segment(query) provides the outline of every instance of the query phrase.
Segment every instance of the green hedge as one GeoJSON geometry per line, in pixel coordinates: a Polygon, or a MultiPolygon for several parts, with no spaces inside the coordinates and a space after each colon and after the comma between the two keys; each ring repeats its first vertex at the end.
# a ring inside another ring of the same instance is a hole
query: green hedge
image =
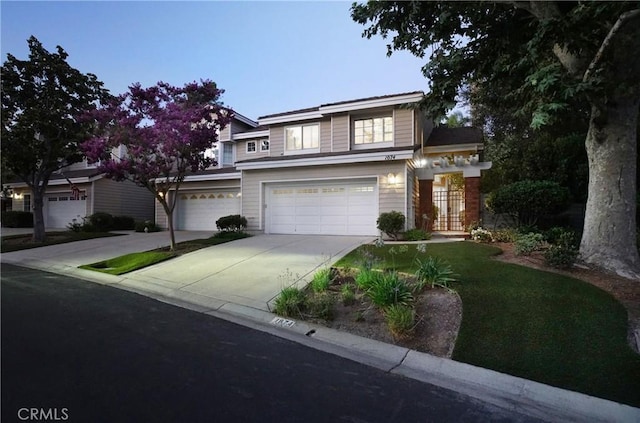
{"type": "Polygon", "coordinates": [[[33,228],[33,213],[25,211],[3,211],[1,214],[2,226],[12,228],[33,228]]]}

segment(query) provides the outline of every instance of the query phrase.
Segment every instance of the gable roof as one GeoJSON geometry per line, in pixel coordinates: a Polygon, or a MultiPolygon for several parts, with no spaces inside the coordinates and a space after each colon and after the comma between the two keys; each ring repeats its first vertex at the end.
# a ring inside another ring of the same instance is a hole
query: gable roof
{"type": "Polygon", "coordinates": [[[462,127],[450,128],[445,125],[441,125],[434,128],[425,142],[425,147],[441,146],[446,145],[471,144],[483,144],[483,133],[482,129],[475,127],[462,127]]]}
{"type": "MultiPolygon", "coordinates": [[[[344,111],[351,109],[368,108],[379,106],[386,106],[392,104],[400,104],[418,101],[425,94],[421,91],[410,92],[384,95],[322,104],[319,106],[266,115],[258,118],[258,120],[262,125],[265,120],[272,120],[288,116],[300,115],[311,119],[319,117],[327,113],[332,113],[344,111]]],[[[274,122],[264,122],[266,125],[274,122]]]]}

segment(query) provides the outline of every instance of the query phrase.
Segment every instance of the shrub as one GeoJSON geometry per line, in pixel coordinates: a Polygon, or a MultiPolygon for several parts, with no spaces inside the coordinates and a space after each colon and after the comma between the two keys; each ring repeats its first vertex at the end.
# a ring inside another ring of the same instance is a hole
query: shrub
{"type": "Polygon", "coordinates": [[[517,226],[528,225],[534,225],[540,217],[558,214],[569,206],[569,190],[552,181],[534,181],[526,180],[504,186],[490,194],[486,204],[492,212],[498,214],[504,214],[510,217],[517,226]]]}
{"type": "Polygon", "coordinates": [[[313,277],[311,284],[313,291],[317,293],[326,291],[328,289],[331,279],[331,269],[327,268],[323,268],[316,272],[313,277]]]}
{"type": "Polygon", "coordinates": [[[276,299],[274,305],[274,313],[284,317],[300,317],[306,308],[307,300],[305,293],[301,290],[295,287],[286,287],[281,290],[280,294],[276,299]]]}
{"type": "Polygon", "coordinates": [[[561,268],[569,268],[574,264],[578,256],[577,239],[573,231],[562,228],[551,228],[553,229],[547,232],[547,242],[552,244],[549,249],[545,252],[545,262],[552,267],[561,268]]]}
{"type": "Polygon", "coordinates": [[[104,212],[97,212],[87,217],[88,221],[93,227],[95,232],[107,232],[113,230],[114,224],[114,220],[112,215],[108,213],[104,212]]]}
{"type": "Polygon", "coordinates": [[[150,220],[145,220],[147,221],[137,221],[135,224],[135,231],[138,232],[156,232],[161,231],[161,228],[154,222],[150,220]]]}
{"type": "Polygon", "coordinates": [[[335,300],[333,296],[326,292],[322,292],[313,296],[307,300],[307,308],[311,316],[322,319],[327,320],[332,320],[334,317],[335,300]]]}
{"type": "Polygon", "coordinates": [[[382,213],[377,220],[377,228],[385,233],[389,236],[396,240],[397,240],[400,232],[404,229],[405,221],[405,216],[401,213],[397,211],[390,211],[392,212],[382,213]]]}
{"type": "Polygon", "coordinates": [[[491,242],[493,241],[493,237],[491,232],[481,227],[472,230],[471,233],[471,237],[474,241],[485,242],[491,242]]]}
{"type": "Polygon", "coordinates": [[[247,226],[247,220],[244,216],[238,215],[228,215],[220,218],[216,221],[216,225],[219,230],[224,232],[226,231],[239,232],[244,230],[247,226]]]}
{"type": "Polygon", "coordinates": [[[345,306],[351,305],[355,303],[355,298],[354,285],[349,283],[348,284],[344,284],[341,288],[342,302],[345,306]]]}
{"type": "Polygon", "coordinates": [[[384,309],[393,304],[409,305],[413,300],[413,296],[406,282],[399,278],[397,272],[389,272],[382,274],[376,278],[366,292],[372,303],[380,308],[384,309]]]}
{"type": "Polygon", "coordinates": [[[130,216],[113,216],[113,230],[135,230],[135,219],[130,216]]]}
{"type": "Polygon", "coordinates": [[[409,241],[412,241],[427,240],[431,239],[431,233],[421,229],[415,228],[405,232],[404,234],[404,238],[409,241]]]}
{"type": "Polygon", "coordinates": [[[381,273],[370,269],[365,268],[359,271],[355,278],[355,281],[358,288],[364,291],[368,290],[377,278],[380,277],[381,273]]]}
{"type": "Polygon", "coordinates": [[[493,232],[493,239],[497,242],[501,242],[508,243],[515,242],[518,235],[518,233],[515,229],[509,228],[504,228],[506,229],[501,229],[493,232]]]}
{"type": "Polygon", "coordinates": [[[541,249],[544,244],[544,238],[542,234],[530,232],[526,234],[518,236],[515,242],[515,255],[529,255],[533,252],[541,249]]]}
{"type": "Polygon", "coordinates": [[[450,289],[449,283],[456,280],[455,275],[450,265],[445,261],[439,258],[430,256],[424,260],[416,259],[418,265],[418,269],[416,272],[416,282],[414,288],[416,292],[421,292],[428,283],[432,287],[439,286],[450,289]]]}
{"type": "Polygon", "coordinates": [[[33,213],[26,211],[2,211],[1,214],[2,226],[10,228],[33,228],[33,213]]]}
{"type": "Polygon", "coordinates": [[[391,304],[385,311],[385,319],[390,331],[394,337],[404,337],[411,333],[415,325],[415,312],[413,308],[409,306],[398,304],[391,304]]]}

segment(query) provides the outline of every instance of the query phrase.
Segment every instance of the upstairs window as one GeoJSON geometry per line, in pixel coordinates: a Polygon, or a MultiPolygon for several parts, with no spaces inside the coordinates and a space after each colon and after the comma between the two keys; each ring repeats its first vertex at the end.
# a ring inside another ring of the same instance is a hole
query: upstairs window
{"type": "Polygon", "coordinates": [[[269,140],[262,140],[260,143],[260,151],[264,152],[269,151],[270,145],[269,140]]]}
{"type": "Polygon", "coordinates": [[[232,166],[234,161],[233,154],[233,145],[230,143],[224,142],[226,143],[221,143],[222,147],[222,165],[225,166],[232,166]]]}
{"type": "Polygon", "coordinates": [[[285,143],[287,151],[314,150],[319,150],[319,124],[314,124],[312,125],[308,125],[289,127],[285,129],[285,143]]]}
{"type": "Polygon", "coordinates": [[[354,121],[354,145],[363,145],[379,143],[392,142],[393,140],[393,117],[379,117],[377,118],[359,119],[354,121]]]}
{"type": "Polygon", "coordinates": [[[246,145],[246,152],[249,153],[254,153],[257,151],[256,146],[256,141],[248,141],[246,145]]]}

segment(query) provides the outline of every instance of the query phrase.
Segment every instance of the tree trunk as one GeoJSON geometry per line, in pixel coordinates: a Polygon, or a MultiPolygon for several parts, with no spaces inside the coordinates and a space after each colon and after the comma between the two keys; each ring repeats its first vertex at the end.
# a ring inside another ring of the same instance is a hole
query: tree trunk
{"type": "MultiPolygon", "coordinates": [[[[170,207],[167,200],[166,196],[163,197],[156,193],[156,197],[163,207],[167,218],[168,229],[170,233],[170,250],[173,251],[175,250],[175,237],[173,223],[173,213],[174,207],[170,207]]],[[[169,196],[168,192],[166,195],[169,196]]]]}
{"type": "Polygon", "coordinates": [[[640,280],[640,260],[637,249],[636,230],[636,194],[637,126],[640,100],[636,98],[609,98],[606,105],[593,105],[586,143],[589,165],[589,185],[583,234],[580,247],[580,256],[583,261],[616,273],[625,277],[640,280]]]}
{"type": "Polygon", "coordinates": [[[44,203],[43,199],[44,195],[44,191],[38,187],[34,187],[36,188],[32,188],[33,202],[33,212],[34,220],[33,241],[38,242],[46,242],[46,236],[44,220],[43,207],[44,203]]]}

